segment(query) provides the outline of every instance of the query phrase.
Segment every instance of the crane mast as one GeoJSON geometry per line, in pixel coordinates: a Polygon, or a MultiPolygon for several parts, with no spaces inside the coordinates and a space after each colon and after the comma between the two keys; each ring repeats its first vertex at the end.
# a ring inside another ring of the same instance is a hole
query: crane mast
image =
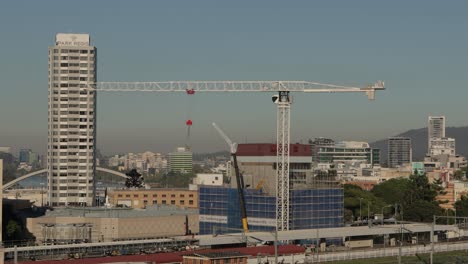
{"type": "Polygon", "coordinates": [[[165,82],[101,82],[88,84],[87,89],[93,90],[99,92],[189,92],[271,92],[277,92],[274,101],[277,105],[277,157],[276,172],[277,176],[276,183],[276,228],[278,231],[285,230],[289,230],[289,219],[290,213],[289,206],[290,184],[289,186],[290,140],[290,111],[291,101],[290,92],[315,93],[365,93],[369,100],[375,100],[375,91],[386,89],[383,81],[379,81],[374,84],[363,87],[358,87],[327,84],[305,81],[167,81],[165,82]]]}
{"type": "Polygon", "coordinates": [[[277,175],[276,180],[276,211],[277,230],[289,230],[289,197],[290,193],[289,174],[290,154],[289,156],[290,140],[290,107],[291,103],[290,96],[288,91],[280,91],[278,95],[277,104],[277,158],[276,171],[277,175]]]}

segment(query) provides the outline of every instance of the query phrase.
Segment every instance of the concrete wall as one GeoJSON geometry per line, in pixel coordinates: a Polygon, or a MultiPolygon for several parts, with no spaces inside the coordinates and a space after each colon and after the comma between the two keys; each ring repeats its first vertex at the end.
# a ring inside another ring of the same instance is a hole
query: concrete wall
{"type": "Polygon", "coordinates": [[[110,190],[108,194],[110,204],[115,206],[119,204],[130,204],[130,207],[135,208],[144,208],[151,205],[162,204],[174,205],[186,208],[198,208],[198,192],[196,191],[185,189],[144,189],[140,190],[120,189],[110,190]]]}

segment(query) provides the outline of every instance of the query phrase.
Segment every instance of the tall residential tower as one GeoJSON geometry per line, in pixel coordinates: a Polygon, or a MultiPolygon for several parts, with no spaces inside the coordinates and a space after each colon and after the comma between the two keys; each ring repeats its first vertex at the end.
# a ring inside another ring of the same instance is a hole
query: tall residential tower
{"type": "Polygon", "coordinates": [[[429,116],[428,119],[428,150],[432,149],[431,148],[431,139],[436,138],[445,138],[445,116],[429,116]]]}
{"type": "Polygon", "coordinates": [[[48,147],[47,158],[48,180],[48,203],[52,206],[90,206],[94,204],[94,195],[95,187],[94,180],[96,161],[95,157],[96,121],[96,93],[87,89],[89,83],[96,83],[96,48],[90,45],[90,38],[88,34],[66,34],[58,33],[56,38],[54,46],[49,47],[49,57],[48,120],[48,147]]]}

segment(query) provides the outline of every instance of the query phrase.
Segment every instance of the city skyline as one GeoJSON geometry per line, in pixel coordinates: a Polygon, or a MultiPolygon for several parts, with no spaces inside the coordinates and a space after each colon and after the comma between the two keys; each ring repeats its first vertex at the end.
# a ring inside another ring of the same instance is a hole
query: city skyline
{"type": "MultiPolygon", "coordinates": [[[[162,3],[148,3],[148,8],[122,3],[113,15],[104,15],[106,4],[99,3],[84,16],[79,13],[87,6],[74,8],[71,21],[61,13],[67,6],[31,3],[31,10],[20,9],[20,4],[10,2],[1,12],[0,21],[11,26],[0,29],[5,39],[1,65],[3,74],[1,87],[0,108],[0,122],[4,125],[0,134],[0,145],[31,149],[44,154],[47,144],[47,78],[47,47],[53,45],[53,36],[59,32],[89,33],[94,46],[99,50],[100,58],[97,63],[99,81],[227,80],[307,80],[348,85],[365,85],[381,79],[386,81],[387,90],[377,95],[376,101],[370,103],[363,95],[296,95],[292,106],[291,125],[292,142],[322,136],[343,140],[362,140],[370,142],[398,134],[409,129],[425,127],[427,115],[446,115],[448,127],[468,125],[460,108],[467,93],[463,86],[468,80],[464,72],[468,55],[464,50],[468,41],[466,34],[461,34],[468,23],[465,13],[467,5],[464,1],[453,1],[449,5],[427,0],[423,6],[406,2],[378,3],[363,1],[336,4],[300,2],[295,8],[275,1],[265,6],[259,3],[242,7],[203,1],[197,6],[162,3]],[[23,19],[23,23],[5,23],[15,19],[23,19]],[[46,16],[53,11],[54,18],[46,16]]],[[[193,119],[191,142],[195,153],[227,149],[209,124],[216,120],[237,142],[275,142],[276,110],[268,95],[197,94],[189,99],[186,95],[133,94],[103,93],[97,97],[97,147],[105,153],[129,152],[147,149],[168,152],[186,143],[186,119],[193,119]]]]}

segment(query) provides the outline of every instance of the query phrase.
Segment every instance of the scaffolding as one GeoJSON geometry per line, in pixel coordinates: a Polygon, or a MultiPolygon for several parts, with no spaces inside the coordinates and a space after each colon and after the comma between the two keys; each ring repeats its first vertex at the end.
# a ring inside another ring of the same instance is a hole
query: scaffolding
{"type": "MultiPolygon", "coordinates": [[[[330,183],[328,186],[322,184],[320,188],[308,188],[294,189],[290,191],[290,210],[289,225],[291,230],[295,230],[316,228],[339,227],[343,226],[343,216],[344,212],[343,205],[343,189],[338,185],[334,185],[330,183]]],[[[200,222],[200,234],[212,234],[214,229],[242,229],[239,206],[235,203],[229,202],[238,200],[236,188],[211,186],[201,186],[199,190],[200,222]]],[[[264,192],[260,189],[244,189],[249,229],[252,231],[271,231],[275,229],[276,225],[276,197],[264,192]]]]}

